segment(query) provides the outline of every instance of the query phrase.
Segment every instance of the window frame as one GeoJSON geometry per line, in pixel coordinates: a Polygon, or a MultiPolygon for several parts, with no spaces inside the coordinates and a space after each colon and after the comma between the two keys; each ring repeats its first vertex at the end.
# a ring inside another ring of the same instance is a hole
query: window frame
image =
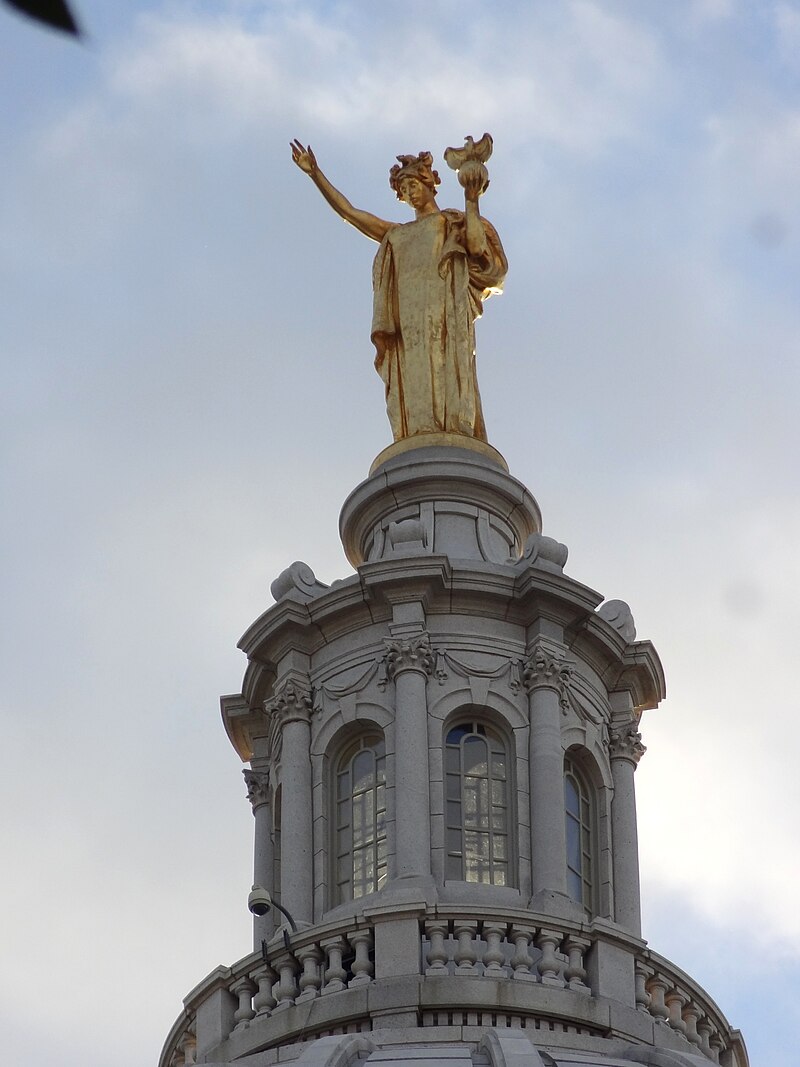
{"type": "Polygon", "coordinates": [[[380,890],[387,884],[389,868],[389,849],[387,807],[386,740],[382,730],[372,729],[367,732],[347,738],[340,746],[331,763],[330,798],[330,883],[332,907],[350,904],[380,890]],[[354,793],[353,786],[354,764],[363,753],[372,753],[372,782],[354,793]],[[359,810],[370,813],[371,825],[358,845],[353,838],[359,810]],[[357,885],[357,862],[359,857],[364,861],[360,865],[362,872],[372,870],[372,877],[364,874],[357,885]],[[342,878],[344,864],[350,877],[342,878]],[[344,777],[348,780],[346,789],[341,788],[344,777]],[[346,810],[346,820],[341,816],[346,810]]]}
{"type": "Polygon", "coordinates": [[[475,711],[466,711],[451,718],[444,731],[442,747],[443,759],[442,783],[443,803],[443,858],[445,882],[459,882],[496,888],[517,888],[518,876],[516,858],[516,820],[514,816],[516,795],[514,779],[515,753],[504,731],[475,711]],[[470,773],[471,768],[465,763],[465,740],[479,737],[487,746],[486,772],[477,774],[470,773]],[[475,825],[467,826],[464,812],[468,796],[479,799],[480,783],[485,783],[484,796],[472,814],[475,825]],[[483,844],[470,855],[467,834],[483,844]],[[473,876],[482,863],[486,865],[487,879],[473,876]],[[493,774],[497,760],[502,762],[504,777],[493,774]],[[451,737],[457,730],[465,730],[457,742],[451,741],[451,737]],[[459,847],[454,847],[456,833],[460,836],[459,847]],[[455,816],[456,805],[461,813],[455,816]],[[454,789],[456,778],[459,788],[454,789]],[[502,842],[502,850],[497,847],[502,842]]]}
{"type": "Polygon", "coordinates": [[[568,751],[564,757],[564,782],[565,858],[567,892],[570,898],[582,907],[590,917],[598,914],[599,866],[597,797],[596,791],[578,753],[568,751]],[[576,867],[571,861],[574,850],[570,842],[570,826],[577,838],[580,867],[576,867]],[[575,798],[577,802],[577,811],[570,809],[567,790],[570,779],[574,784],[575,798]],[[580,885],[580,899],[576,894],[578,881],[580,885]]]}

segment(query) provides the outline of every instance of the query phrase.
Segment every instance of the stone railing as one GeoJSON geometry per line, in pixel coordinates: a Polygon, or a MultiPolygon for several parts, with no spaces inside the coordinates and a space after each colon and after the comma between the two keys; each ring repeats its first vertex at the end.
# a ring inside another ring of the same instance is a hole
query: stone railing
{"type": "Polygon", "coordinates": [[[653,951],[644,949],[635,960],[636,1007],[639,1011],[649,1014],[658,1026],[670,1029],[704,1054],[715,1063],[723,1062],[731,1067],[747,1067],[747,1057],[739,1031],[732,1030],[718,1007],[697,983],[673,964],[653,951]]]}
{"type": "Polygon", "coordinates": [[[185,1067],[208,1058],[229,1061],[255,1052],[320,1036],[368,1031],[389,1025],[384,991],[392,984],[395,1025],[475,1025],[541,1026],[603,1037],[611,1036],[703,1054],[712,1062],[728,1067],[749,1067],[743,1042],[705,992],[678,968],[602,919],[589,925],[537,915],[521,909],[446,907],[427,909],[421,904],[366,909],[362,916],[293,933],[289,950],[278,935],[269,943],[266,963],[259,952],[249,955],[230,968],[219,967],[190,993],[164,1047],[158,1067],[185,1067]]]}

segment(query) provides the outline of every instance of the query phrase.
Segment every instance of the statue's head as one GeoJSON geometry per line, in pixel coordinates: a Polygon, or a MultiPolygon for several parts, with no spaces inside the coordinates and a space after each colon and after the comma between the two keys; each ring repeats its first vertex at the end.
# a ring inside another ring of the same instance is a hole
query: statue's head
{"type": "Polygon", "coordinates": [[[414,178],[430,190],[432,194],[436,196],[436,186],[440,184],[439,174],[432,168],[433,158],[431,152],[422,152],[417,155],[401,155],[396,157],[398,161],[389,171],[389,183],[400,201],[404,199],[401,183],[404,178],[414,178]]]}

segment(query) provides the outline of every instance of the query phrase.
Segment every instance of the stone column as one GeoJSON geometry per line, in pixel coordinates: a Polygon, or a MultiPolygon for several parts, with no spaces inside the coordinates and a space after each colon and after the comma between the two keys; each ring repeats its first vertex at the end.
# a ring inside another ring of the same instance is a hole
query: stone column
{"type": "Polygon", "coordinates": [[[396,739],[395,770],[396,873],[398,878],[418,878],[429,881],[431,877],[430,799],[427,706],[426,686],[434,663],[428,634],[424,633],[415,636],[387,640],[386,675],[395,683],[395,735],[396,739]]]}
{"type": "Polygon", "coordinates": [[[561,739],[562,708],[572,676],[572,664],[566,661],[563,648],[538,638],[523,665],[523,683],[528,693],[530,722],[529,757],[531,811],[532,909],[570,914],[575,909],[569,906],[566,878],[566,842],[564,796],[564,754],[561,739]]]}
{"type": "MultiPolygon", "coordinates": [[[[255,823],[254,832],[254,868],[253,883],[267,889],[270,893],[274,893],[272,822],[272,812],[269,773],[266,769],[245,769],[243,773],[247,788],[247,796],[252,806],[255,823]]],[[[254,949],[259,951],[262,940],[269,940],[274,930],[274,915],[272,911],[263,916],[254,916],[254,949]]]]}
{"type": "Polygon", "coordinates": [[[280,757],[282,790],[281,803],[281,902],[291,913],[297,924],[313,922],[313,841],[312,774],[310,755],[310,717],[312,705],[310,687],[288,680],[280,688],[273,699],[264,705],[272,721],[271,735],[273,758],[280,757]]]}
{"type": "Polygon", "coordinates": [[[634,777],[636,767],[645,750],[635,719],[619,724],[611,724],[609,749],[614,790],[611,811],[612,848],[614,881],[614,913],[616,922],[634,936],[641,937],[641,924],[638,839],[634,777]]]}

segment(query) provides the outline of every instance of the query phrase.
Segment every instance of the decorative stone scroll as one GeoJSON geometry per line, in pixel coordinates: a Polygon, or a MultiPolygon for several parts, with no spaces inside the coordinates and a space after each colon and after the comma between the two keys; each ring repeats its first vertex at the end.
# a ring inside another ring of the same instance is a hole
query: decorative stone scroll
{"type": "Polygon", "coordinates": [[[562,573],[568,557],[568,550],[567,546],[548,536],[538,533],[531,534],[525,543],[520,562],[556,573],[562,573]]]}
{"type": "Polygon", "coordinates": [[[412,637],[399,639],[387,639],[385,643],[387,651],[385,659],[387,675],[389,680],[393,680],[397,675],[406,671],[414,671],[429,677],[434,669],[435,657],[430,645],[430,637],[426,632],[412,637]]]}
{"type": "Polygon", "coordinates": [[[277,576],[270,586],[270,591],[276,602],[286,598],[304,603],[308,602],[327,590],[329,586],[318,581],[311,567],[302,561],[295,561],[277,576]]]}
{"type": "Polygon", "coordinates": [[[628,644],[636,640],[636,629],[631,609],[626,602],[617,599],[605,601],[597,610],[597,614],[609,624],[628,644]]]}
{"type": "Polygon", "coordinates": [[[540,688],[549,688],[555,690],[559,695],[560,706],[565,710],[569,707],[568,693],[573,683],[574,663],[566,659],[561,650],[540,640],[535,645],[529,657],[523,661],[522,672],[523,684],[527,692],[540,688]]]}
{"type": "Polygon", "coordinates": [[[612,725],[609,730],[609,751],[611,759],[624,759],[636,765],[646,751],[646,746],[642,745],[641,735],[638,731],[637,723],[632,720],[620,725],[612,725]]]}
{"type": "Polygon", "coordinates": [[[250,802],[254,810],[259,806],[268,803],[270,799],[269,784],[269,771],[258,771],[246,769],[242,772],[244,777],[247,789],[247,798],[250,802]]]}

